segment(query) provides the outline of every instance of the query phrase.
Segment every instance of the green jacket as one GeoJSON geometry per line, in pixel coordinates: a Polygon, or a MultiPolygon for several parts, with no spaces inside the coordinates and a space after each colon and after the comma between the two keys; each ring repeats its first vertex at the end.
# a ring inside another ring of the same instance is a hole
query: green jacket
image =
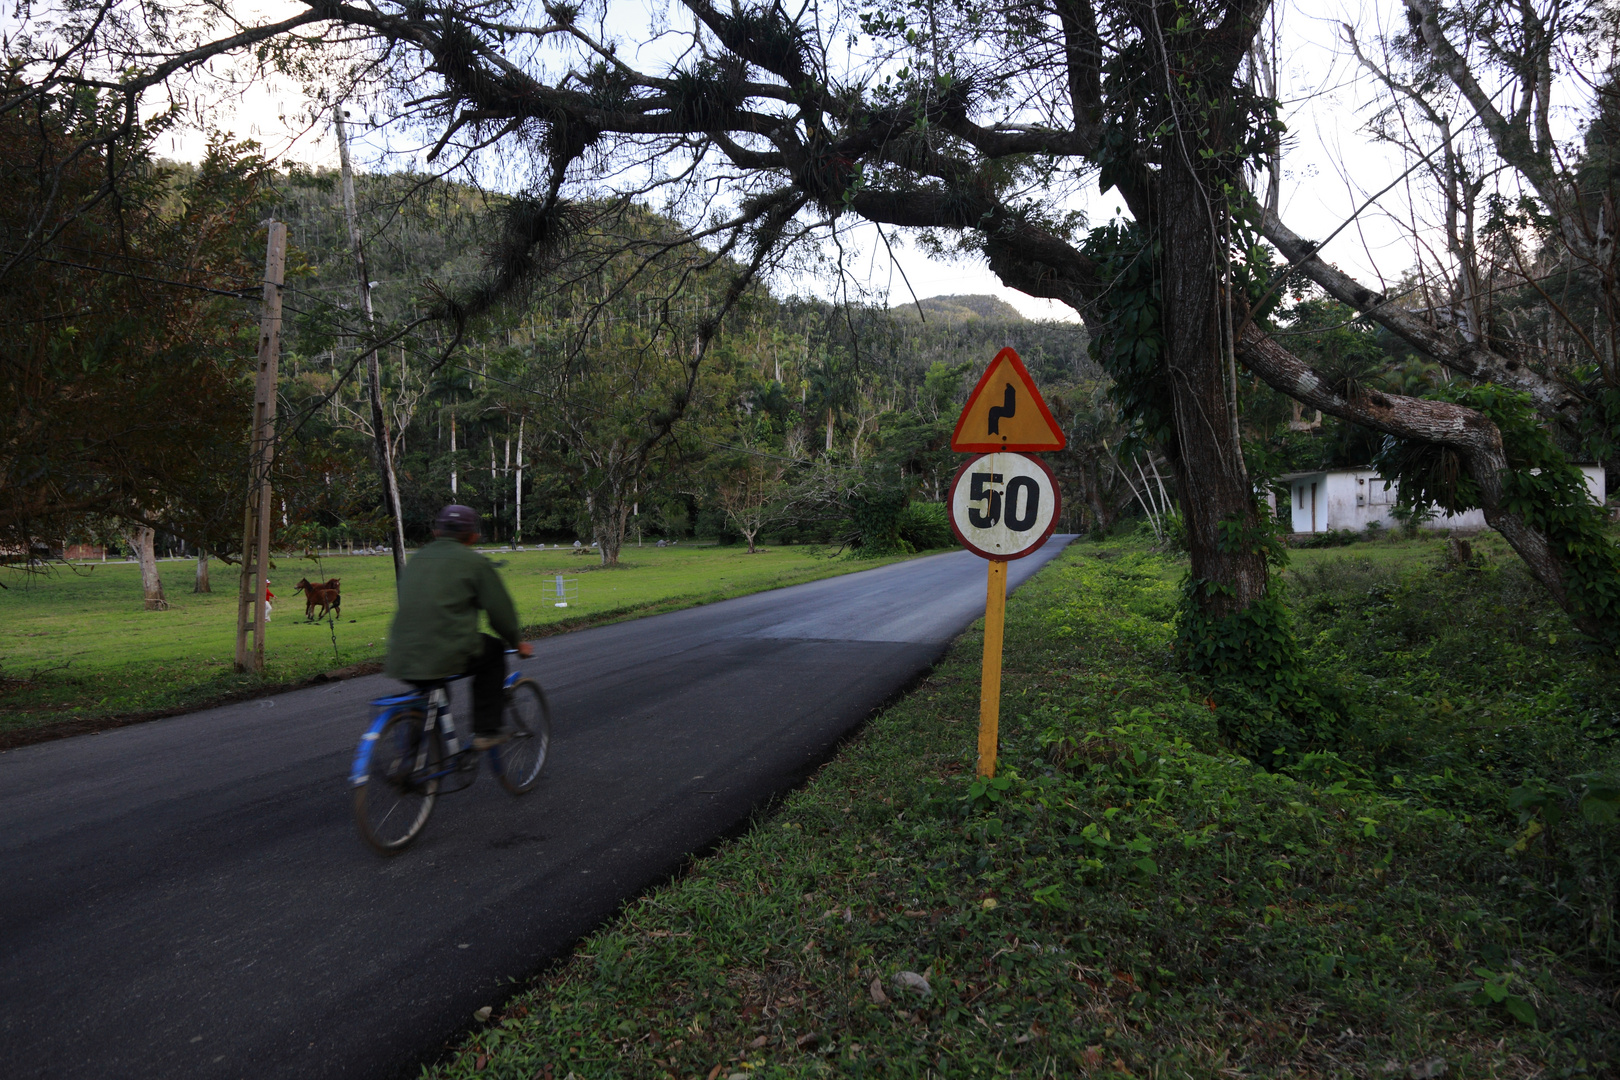
{"type": "Polygon", "coordinates": [[[389,633],[385,675],[406,681],[428,681],[462,674],[483,649],[479,626],[479,610],[487,612],[492,631],[512,648],[521,641],[521,629],[513,600],[493,564],[476,551],[454,539],[440,538],[411,556],[398,583],[398,609],[389,633]]]}

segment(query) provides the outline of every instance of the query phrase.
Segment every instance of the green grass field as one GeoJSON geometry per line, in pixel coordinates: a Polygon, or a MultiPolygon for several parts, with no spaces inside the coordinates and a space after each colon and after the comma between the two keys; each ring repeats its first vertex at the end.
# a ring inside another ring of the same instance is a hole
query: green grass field
{"type": "Polygon", "coordinates": [[[1198,1078],[1613,1078],[1620,1055],[1620,934],[1613,921],[1615,820],[1576,803],[1620,768],[1620,677],[1609,653],[1581,640],[1515,559],[1494,552],[1466,569],[1445,565],[1443,539],[1293,551],[1289,599],[1306,662],[1322,684],[1340,687],[1347,722],[1324,737],[1333,744],[1272,773],[1234,755],[1215,688],[1179,674],[1169,651],[1184,560],[1152,553],[1139,541],[1074,544],[1008,600],[997,779],[973,783],[982,633],[972,628],[915,691],[882,713],[775,812],[625,908],[503,1003],[493,990],[457,1051],[423,1068],[423,1079],[794,1080],[813,1077],[1198,1078]],[[1520,785],[1540,784],[1551,811],[1523,813],[1520,785]]]}
{"type": "MultiPolygon", "coordinates": [[[[11,575],[0,593],[0,744],[37,737],[41,729],[68,724],[72,729],[118,717],[184,707],[381,658],[394,608],[391,559],[375,556],[329,557],[318,560],[284,556],[275,560],[271,588],[277,597],[267,639],[267,670],[264,679],[233,672],[236,580],[233,568],[213,563],[213,593],[193,593],[193,561],[159,563],[170,610],[144,611],[137,566],[131,562],[89,564],[36,576],[11,575]],[[342,620],[306,624],[302,595],[292,591],[298,579],[342,579],[342,620]]],[[[603,570],[594,557],[558,549],[486,552],[501,568],[525,624],[541,633],[548,627],[634,614],[648,614],[865,569],[891,561],[833,558],[834,549],[806,546],[777,547],[749,556],[743,547],[685,546],[625,548],[619,569],[603,570]],[[558,574],[578,579],[578,598],[565,609],[555,607],[550,587],[558,574]]]]}

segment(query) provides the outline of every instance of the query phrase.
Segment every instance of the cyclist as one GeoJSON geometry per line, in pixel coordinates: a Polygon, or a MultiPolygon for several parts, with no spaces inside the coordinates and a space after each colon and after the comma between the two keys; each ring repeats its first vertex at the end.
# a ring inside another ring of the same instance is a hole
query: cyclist
{"type": "Polygon", "coordinates": [[[384,674],[420,686],[464,674],[472,676],[474,749],[482,751],[501,742],[505,649],[510,645],[524,659],[533,655],[532,645],[520,639],[521,629],[513,600],[493,564],[470,547],[479,540],[477,512],[464,505],[449,504],[439,512],[434,529],[435,541],[412,556],[398,582],[398,609],[389,633],[384,674]],[[484,611],[496,636],[479,633],[478,611],[484,611]]]}

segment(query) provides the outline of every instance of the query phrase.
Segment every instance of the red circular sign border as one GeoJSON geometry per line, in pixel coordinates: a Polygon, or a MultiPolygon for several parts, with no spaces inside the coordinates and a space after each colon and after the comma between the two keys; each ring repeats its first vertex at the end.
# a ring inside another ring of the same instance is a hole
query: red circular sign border
{"type": "Polygon", "coordinates": [[[997,451],[977,454],[963,463],[958,469],[951,482],[947,499],[948,517],[952,533],[964,548],[986,560],[1007,562],[1023,558],[1040,549],[1050,538],[1062,513],[1062,501],[1061,490],[1052,471],[1045,461],[1026,452],[997,451]],[[1016,453],[1036,463],[1046,474],[1051,484],[1054,497],[1054,511],[1051,521],[1041,536],[1030,546],[1014,555],[986,552],[967,540],[960,531],[953,512],[955,491],[963,475],[976,463],[997,453],[1016,453]]]}

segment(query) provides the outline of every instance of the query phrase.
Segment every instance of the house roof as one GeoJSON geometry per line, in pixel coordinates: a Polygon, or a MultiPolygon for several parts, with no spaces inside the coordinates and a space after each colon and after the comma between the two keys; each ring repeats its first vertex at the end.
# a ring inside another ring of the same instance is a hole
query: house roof
{"type": "Polygon", "coordinates": [[[1342,473],[1376,471],[1369,465],[1353,467],[1335,467],[1306,471],[1281,474],[1275,480],[1280,481],[1289,481],[1314,476],[1320,476],[1333,473],[1342,473]]]}

